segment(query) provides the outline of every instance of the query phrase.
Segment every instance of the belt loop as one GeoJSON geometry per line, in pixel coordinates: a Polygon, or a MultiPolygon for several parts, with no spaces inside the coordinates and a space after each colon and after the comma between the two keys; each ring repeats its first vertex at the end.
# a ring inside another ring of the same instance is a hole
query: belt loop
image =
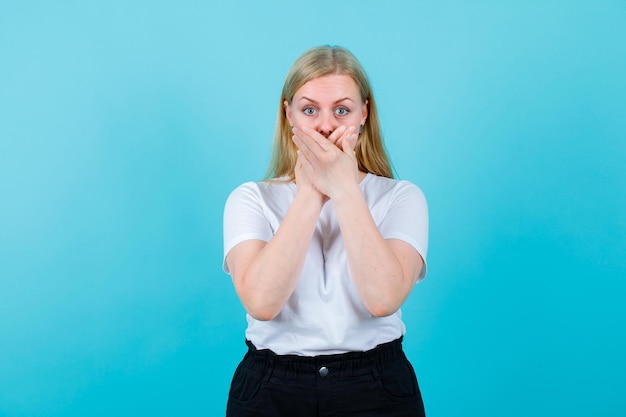
{"type": "Polygon", "coordinates": [[[275,356],[269,352],[267,352],[266,359],[265,369],[264,373],[263,382],[266,383],[270,380],[271,376],[272,376],[275,365],[275,356]]]}
{"type": "Polygon", "coordinates": [[[373,355],[375,356],[369,358],[370,367],[372,372],[372,374],[376,380],[380,380],[380,373],[379,369],[380,361],[380,352],[377,352],[377,355],[373,355]]]}

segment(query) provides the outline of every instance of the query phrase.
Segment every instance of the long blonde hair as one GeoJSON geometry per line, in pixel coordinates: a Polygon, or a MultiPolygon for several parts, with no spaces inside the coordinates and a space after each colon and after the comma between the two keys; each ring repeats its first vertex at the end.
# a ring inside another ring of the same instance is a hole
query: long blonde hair
{"type": "Polygon", "coordinates": [[[284,106],[286,100],[290,105],[294,95],[306,82],[319,77],[332,74],[349,75],[355,82],[360,91],[361,99],[368,107],[368,116],[360,134],[355,149],[359,170],[388,178],[393,178],[391,164],[383,143],[376,104],[367,75],[355,56],[345,48],[325,45],[312,48],[299,57],[295,62],[287,74],[280,99],[271,158],[268,170],[265,179],[271,179],[285,177],[292,181],[295,177],[295,166],[297,158],[297,149],[291,138],[292,134],[284,106]]]}

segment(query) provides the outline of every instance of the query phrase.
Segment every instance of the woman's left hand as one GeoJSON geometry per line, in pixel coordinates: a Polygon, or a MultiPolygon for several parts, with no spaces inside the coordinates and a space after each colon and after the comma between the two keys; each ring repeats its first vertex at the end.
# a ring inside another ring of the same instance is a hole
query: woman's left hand
{"type": "Polygon", "coordinates": [[[300,129],[293,127],[294,135],[293,139],[300,151],[300,155],[307,161],[304,165],[308,176],[319,191],[331,198],[341,191],[358,184],[359,180],[357,160],[354,151],[357,139],[356,127],[342,130],[338,128],[328,139],[313,129],[306,127],[300,129]]]}

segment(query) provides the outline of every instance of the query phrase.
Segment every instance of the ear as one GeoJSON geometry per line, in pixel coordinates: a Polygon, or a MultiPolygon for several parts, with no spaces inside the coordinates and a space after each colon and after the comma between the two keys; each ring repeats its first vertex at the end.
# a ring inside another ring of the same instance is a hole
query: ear
{"type": "Polygon", "coordinates": [[[283,105],[286,117],[288,119],[289,125],[293,126],[293,124],[291,118],[291,109],[287,100],[284,100],[283,105]]]}
{"type": "Polygon", "coordinates": [[[361,125],[365,125],[368,115],[368,107],[369,101],[367,100],[366,99],[362,106],[362,114],[361,125]]]}

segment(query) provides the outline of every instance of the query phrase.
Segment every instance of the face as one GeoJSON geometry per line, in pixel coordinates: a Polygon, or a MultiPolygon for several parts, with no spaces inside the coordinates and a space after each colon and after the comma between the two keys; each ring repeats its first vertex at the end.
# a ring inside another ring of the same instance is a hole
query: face
{"type": "Polygon", "coordinates": [[[347,128],[354,127],[358,130],[359,126],[364,124],[367,117],[367,102],[363,102],[357,85],[350,76],[333,74],[316,78],[307,82],[295,93],[290,105],[286,100],[284,104],[287,118],[290,124],[298,128],[308,127],[317,131],[328,138],[334,130],[342,126],[347,128]]]}

